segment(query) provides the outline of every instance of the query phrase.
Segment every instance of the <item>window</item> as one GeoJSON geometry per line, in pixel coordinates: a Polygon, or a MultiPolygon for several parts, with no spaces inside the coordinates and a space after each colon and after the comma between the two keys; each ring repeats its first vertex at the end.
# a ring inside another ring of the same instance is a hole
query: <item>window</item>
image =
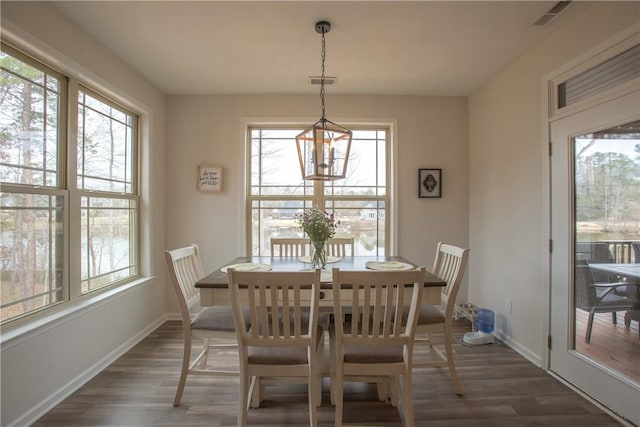
{"type": "Polygon", "coordinates": [[[304,237],[303,232],[296,219],[298,214],[314,205],[321,206],[335,215],[340,222],[336,237],[354,237],[354,255],[384,255],[388,253],[388,236],[390,228],[385,211],[389,205],[390,188],[389,171],[389,127],[354,128],[347,174],[345,180],[329,181],[304,181],[300,170],[295,138],[303,129],[289,128],[249,127],[248,154],[251,158],[248,173],[248,222],[247,226],[248,244],[252,255],[270,255],[270,238],[275,237],[304,237]]]}
{"type": "Polygon", "coordinates": [[[137,116],[107,99],[30,57],[3,43],[0,58],[2,81],[0,103],[0,180],[2,187],[0,202],[1,320],[3,324],[80,297],[90,292],[134,278],[138,275],[137,252],[138,191],[137,174],[137,116]],[[67,120],[68,112],[77,112],[77,116],[67,120]]]}
{"type": "Polygon", "coordinates": [[[135,235],[137,219],[137,198],[135,176],[136,155],[135,144],[136,117],[86,89],[81,88],[78,95],[77,186],[80,198],[81,216],[81,291],[82,294],[137,275],[137,259],[135,247],[135,235]]]}

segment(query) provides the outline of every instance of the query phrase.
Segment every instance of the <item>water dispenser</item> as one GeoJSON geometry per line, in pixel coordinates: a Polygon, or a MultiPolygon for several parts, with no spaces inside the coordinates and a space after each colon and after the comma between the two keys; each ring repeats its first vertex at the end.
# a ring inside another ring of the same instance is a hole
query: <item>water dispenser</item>
{"type": "Polygon", "coordinates": [[[494,324],[495,314],[492,310],[482,308],[477,310],[476,319],[477,332],[468,332],[464,334],[463,341],[465,343],[473,345],[480,345],[494,343],[494,338],[492,334],[494,330],[494,324]]]}

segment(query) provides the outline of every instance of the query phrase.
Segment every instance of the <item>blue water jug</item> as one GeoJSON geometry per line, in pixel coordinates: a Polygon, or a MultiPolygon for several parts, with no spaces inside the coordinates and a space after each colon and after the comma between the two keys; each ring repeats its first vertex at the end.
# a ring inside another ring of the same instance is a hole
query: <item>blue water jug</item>
{"type": "Polygon", "coordinates": [[[481,332],[491,334],[494,330],[494,311],[487,309],[478,309],[477,314],[477,330],[481,332]]]}

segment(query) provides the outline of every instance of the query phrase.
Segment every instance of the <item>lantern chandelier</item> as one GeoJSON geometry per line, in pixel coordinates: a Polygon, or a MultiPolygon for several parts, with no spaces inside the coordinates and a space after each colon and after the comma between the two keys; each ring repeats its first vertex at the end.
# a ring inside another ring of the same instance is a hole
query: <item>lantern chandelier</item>
{"type": "Polygon", "coordinates": [[[351,131],[326,119],[325,114],[325,102],[324,98],[325,92],[325,59],[326,53],[325,34],[330,31],[330,23],[326,21],[320,21],[315,24],[316,33],[321,33],[322,50],[321,57],[322,61],[320,87],[321,111],[321,118],[315,123],[296,136],[299,161],[303,179],[312,180],[335,180],[345,178],[352,136],[351,131]]]}

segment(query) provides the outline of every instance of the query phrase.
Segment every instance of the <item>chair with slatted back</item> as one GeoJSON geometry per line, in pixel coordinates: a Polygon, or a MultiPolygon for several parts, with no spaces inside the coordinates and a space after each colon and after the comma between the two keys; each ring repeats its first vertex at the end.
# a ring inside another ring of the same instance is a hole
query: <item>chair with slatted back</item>
{"type": "Polygon", "coordinates": [[[416,270],[398,271],[342,271],[338,269],[333,269],[333,295],[335,319],[343,319],[346,307],[351,315],[349,323],[338,321],[334,322],[330,328],[331,353],[333,357],[331,373],[331,390],[335,407],[335,426],[342,426],[343,396],[343,382],[350,381],[380,382],[389,379],[392,391],[391,395],[397,397],[407,426],[414,426],[412,386],[412,366],[414,334],[421,298],[425,269],[421,268],[416,270]],[[406,328],[401,324],[404,303],[410,299],[406,328]],[[351,305],[343,307],[342,298],[351,300],[351,305]]]}
{"type": "Polygon", "coordinates": [[[441,306],[423,305],[420,309],[414,349],[426,344],[428,348],[430,357],[428,360],[414,358],[414,368],[441,366],[448,366],[456,394],[460,396],[463,394],[457,374],[455,366],[453,350],[453,316],[457,296],[468,260],[469,248],[465,249],[441,242],[438,242],[432,273],[444,280],[447,284],[441,290],[441,306]],[[434,333],[442,333],[444,337],[444,351],[435,345],[434,333]]]}
{"type": "Polygon", "coordinates": [[[317,408],[321,402],[321,380],[320,355],[322,351],[322,334],[318,322],[318,313],[320,294],[320,271],[258,272],[237,271],[229,268],[228,275],[230,296],[239,349],[240,371],[240,402],[237,425],[244,426],[247,420],[249,405],[256,387],[260,388],[272,379],[301,380],[308,383],[309,421],[310,426],[317,426],[317,408]],[[248,312],[248,319],[242,314],[248,312]]]}
{"type": "Polygon", "coordinates": [[[181,315],[184,337],[184,346],[181,373],[173,405],[179,407],[188,375],[233,376],[238,376],[238,370],[211,369],[207,368],[210,349],[223,349],[228,351],[229,347],[237,347],[231,307],[210,307],[199,310],[193,317],[191,312],[194,308],[199,307],[199,292],[195,285],[196,281],[204,277],[198,246],[194,244],[189,246],[164,252],[169,274],[178,302],[181,315]],[[202,349],[194,361],[190,363],[193,340],[202,340],[202,349]]]}
{"type": "Polygon", "coordinates": [[[354,237],[335,237],[327,239],[327,255],[339,257],[354,256],[354,237]]]}
{"type": "Polygon", "coordinates": [[[309,243],[309,239],[303,238],[271,238],[270,242],[271,256],[290,257],[300,257],[306,255],[306,248],[309,243]]]}

